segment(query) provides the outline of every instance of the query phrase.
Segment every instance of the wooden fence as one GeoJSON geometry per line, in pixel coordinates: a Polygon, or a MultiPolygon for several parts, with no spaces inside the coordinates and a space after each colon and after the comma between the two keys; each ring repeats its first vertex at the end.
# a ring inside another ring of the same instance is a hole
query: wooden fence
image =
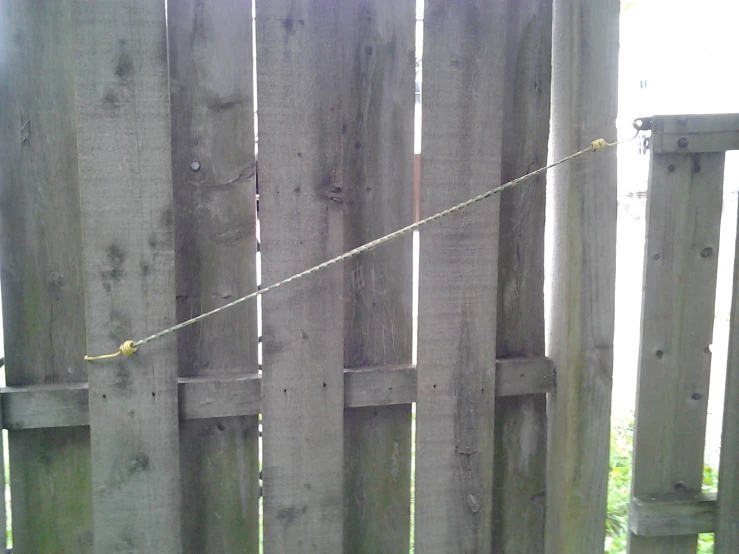
{"type": "MultiPolygon", "coordinates": [[[[162,0],[3,1],[3,282],[8,386],[3,397],[4,426],[9,429],[14,548],[16,552],[258,552],[262,469],[264,552],[408,552],[411,532],[411,404],[417,402],[415,548],[420,552],[511,551],[513,544],[543,548],[546,448],[545,394],[554,388],[553,364],[543,357],[543,179],[502,196],[502,215],[497,198],[423,232],[418,370],[412,363],[412,239],[411,235],[263,297],[263,366],[259,369],[256,302],[243,305],[143,347],[132,358],[84,364],[84,353],[101,353],[256,290],[256,182],[254,77],[258,89],[261,282],[272,283],[411,222],[414,216],[415,0],[258,2],[254,41],[250,2],[178,0],[166,6],[162,0]],[[259,415],[264,423],[262,468],[259,455],[259,415]]],[[[419,211],[423,217],[547,162],[552,14],[550,0],[429,2],[425,14],[423,157],[419,211]]]]}
{"type": "Polygon", "coordinates": [[[262,511],[264,552],[377,553],[408,552],[412,531],[416,552],[594,552],[603,545],[607,470],[615,247],[615,152],[577,163],[552,176],[557,233],[552,361],[544,357],[544,181],[540,178],[427,228],[421,233],[418,362],[412,365],[412,238],[408,236],[263,297],[263,365],[258,364],[257,302],[244,304],[147,345],[129,359],[84,363],[84,353],[99,354],[250,293],[257,288],[255,195],[258,176],[262,282],[268,285],[405,225],[414,219],[414,173],[419,174],[421,218],[546,163],[551,99],[560,107],[551,120],[557,158],[584,147],[583,141],[614,134],[617,3],[610,0],[560,2],[553,15],[552,0],[428,0],[424,16],[422,168],[414,172],[415,0],[257,0],[255,35],[249,1],[163,0],[4,0],[0,9],[0,132],[2,284],[8,385],[2,392],[2,425],[9,430],[14,552],[19,553],[258,553],[262,511]],[[417,406],[415,505],[411,511],[412,411],[417,406]],[[259,107],[258,175],[254,138],[259,107]],[[260,417],[264,427],[260,467],[260,417]],[[571,41],[571,29],[585,30],[571,41]]]}

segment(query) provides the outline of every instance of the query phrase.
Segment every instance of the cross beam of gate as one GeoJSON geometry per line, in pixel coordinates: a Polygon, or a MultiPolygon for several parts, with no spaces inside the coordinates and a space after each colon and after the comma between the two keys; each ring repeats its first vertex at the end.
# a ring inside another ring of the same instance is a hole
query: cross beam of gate
{"type": "MultiPolygon", "coordinates": [[[[4,388],[0,390],[3,426],[9,430],[81,426],[89,425],[89,394],[86,382],[4,388]]],[[[262,378],[254,373],[237,376],[194,378],[179,378],[179,412],[181,420],[252,415],[261,413],[262,378]]],[[[417,369],[413,366],[380,366],[369,368],[344,370],[345,391],[344,396],[345,408],[408,404],[416,400],[417,369]]],[[[553,364],[548,358],[531,358],[497,359],[495,395],[501,397],[548,393],[554,391],[555,377],[553,364]]]]}

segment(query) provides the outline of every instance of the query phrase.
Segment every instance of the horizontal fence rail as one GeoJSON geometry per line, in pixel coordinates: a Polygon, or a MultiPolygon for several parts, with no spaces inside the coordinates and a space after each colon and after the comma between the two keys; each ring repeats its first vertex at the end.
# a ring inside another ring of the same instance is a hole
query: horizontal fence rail
{"type": "MultiPolygon", "coordinates": [[[[69,427],[89,425],[88,386],[84,383],[63,385],[35,385],[23,387],[7,387],[0,389],[0,401],[2,405],[2,421],[4,428],[12,430],[69,427]]],[[[181,420],[258,415],[262,408],[262,377],[255,373],[247,376],[179,378],[179,407],[181,420]]],[[[417,369],[412,366],[402,367],[377,367],[344,370],[344,408],[372,407],[408,404],[416,401],[417,369]]],[[[510,397],[553,392],[555,383],[554,367],[546,358],[498,359],[496,371],[496,397],[510,397]]]]}
{"type": "Polygon", "coordinates": [[[629,513],[629,530],[637,536],[646,537],[664,537],[688,535],[695,535],[699,533],[713,533],[716,529],[715,520],[716,516],[717,494],[691,493],[693,494],[675,494],[660,496],[634,497],[631,502],[629,513]]]}

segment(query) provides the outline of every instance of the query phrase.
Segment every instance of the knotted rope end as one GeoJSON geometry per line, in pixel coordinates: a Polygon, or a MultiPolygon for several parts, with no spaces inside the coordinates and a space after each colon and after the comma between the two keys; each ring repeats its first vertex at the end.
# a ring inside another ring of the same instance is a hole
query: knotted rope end
{"type": "Polygon", "coordinates": [[[610,144],[606,142],[602,137],[591,142],[591,146],[592,152],[600,152],[606,149],[606,147],[610,146],[610,144]]]}
{"type": "Polygon", "coordinates": [[[116,357],[122,356],[127,357],[133,355],[137,350],[137,346],[133,340],[127,340],[121,344],[117,352],[97,356],[93,356],[85,355],[85,361],[97,361],[118,358],[116,357]]]}

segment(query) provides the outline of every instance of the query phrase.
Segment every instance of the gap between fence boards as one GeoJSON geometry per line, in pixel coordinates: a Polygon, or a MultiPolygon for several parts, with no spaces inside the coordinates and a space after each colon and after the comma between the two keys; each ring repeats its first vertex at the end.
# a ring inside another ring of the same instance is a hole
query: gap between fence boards
{"type": "MultiPolygon", "coordinates": [[[[1,388],[3,426],[10,430],[79,426],[89,425],[89,407],[88,388],[86,383],[22,386],[1,388]]],[[[217,377],[179,378],[179,413],[182,420],[260,414],[262,401],[261,377],[258,373],[217,377]]],[[[346,408],[408,404],[416,401],[417,368],[406,365],[344,370],[345,391],[344,396],[346,408]]],[[[552,362],[544,357],[500,359],[496,363],[496,397],[549,393],[555,389],[555,372],[552,362]]]]}

